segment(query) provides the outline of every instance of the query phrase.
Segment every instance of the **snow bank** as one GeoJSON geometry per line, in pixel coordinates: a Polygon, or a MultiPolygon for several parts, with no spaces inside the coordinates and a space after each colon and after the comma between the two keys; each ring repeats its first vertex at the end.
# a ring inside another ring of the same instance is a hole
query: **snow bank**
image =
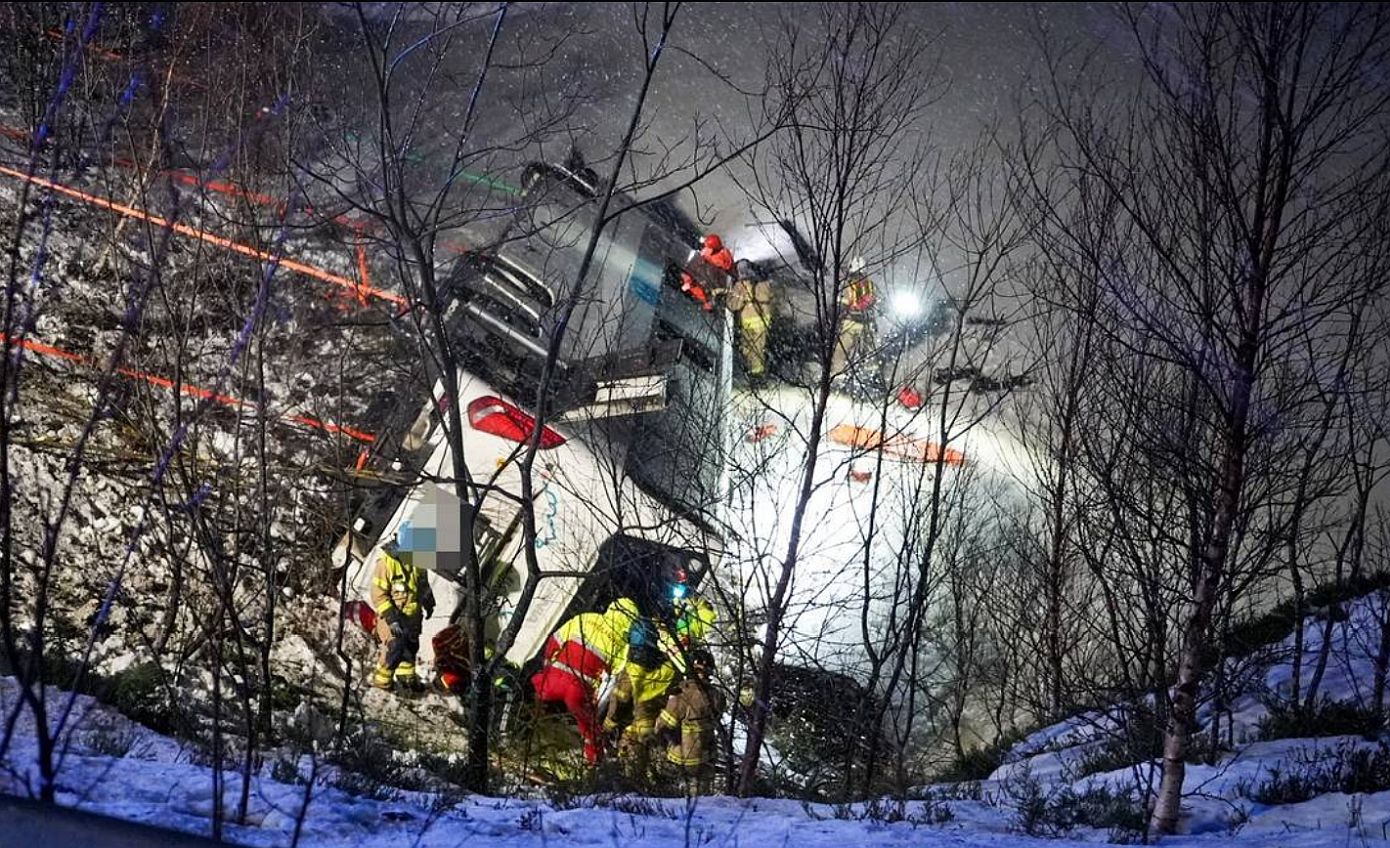
{"type": "MultiPolygon", "coordinates": [[[[1045,840],[1013,834],[1014,810],[980,801],[909,802],[901,807],[806,805],[787,800],[708,798],[692,801],[628,797],[579,799],[570,809],[559,809],[546,802],[469,796],[457,800],[404,791],[391,801],[352,796],[328,782],[333,770],[325,765],[311,787],[273,779],[269,762],[252,777],[245,820],[226,826],[227,840],[252,847],[289,845],[298,817],[304,816],[301,844],[310,848],[338,848],[368,844],[411,844],[429,848],[453,848],[479,837],[500,848],[601,845],[688,846],[796,846],[800,848],[842,848],[846,845],[900,846],[949,845],[964,848],[1058,848],[1094,844],[1105,836],[1094,832],[1089,839],[1045,840]],[[925,824],[933,809],[949,809],[952,820],[940,825],[925,824]],[[891,823],[895,809],[904,820],[891,823]]],[[[63,739],[70,749],[59,772],[59,804],[198,834],[209,834],[217,795],[211,770],[186,747],[129,722],[81,696],[75,713],[83,717],[63,739]],[[114,735],[124,750],[111,750],[114,735]]],[[[1344,848],[1350,832],[1345,825],[1354,812],[1364,824],[1362,845],[1390,845],[1377,839],[1390,793],[1362,797],[1326,796],[1299,805],[1255,810],[1236,839],[1223,831],[1166,840],[1164,845],[1344,848]]],[[[0,791],[23,795],[38,784],[32,721],[24,711],[0,773],[0,791]]],[[[230,820],[243,790],[239,775],[224,774],[222,806],[230,820]]],[[[18,689],[13,680],[0,677],[0,708],[13,709],[18,689]]],[[[299,764],[300,775],[308,775],[310,763],[306,757],[299,764]]],[[[53,690],[54,701],[67,696],[53,690]]]]}
{"type": "MultiPolygon", "coordinates": [[[[1235,750],[1223,754],[1215,765],[1189,764],[1185,772],[1182,829],[1192,835],[1238,832],[1246,836],[1284,834],[1288,844],[1305,844],[1329,831],[1342,832],[1344,840],[1383,840],[1390,831],[1390,792],[1356,795],[1329,793],[1298,804],[1264,806],[1251,799],[1257,788],[1279,774],[1344,760],[1352,751],[1378,751],[1383,743],[1352,736],[1253,741],[1272,701],[1290,696],[1293,673],[1293,635],[1264,652],[1274,659],[1255,676],[1255,686],[1235,700],[1229,715],[1222,713],[1223,734],[1228,720],[1234,724],[1235,750]]],[[[1123,726],[1124,707],[1075,716],[1031,733],[1004,756],[1004,763],[981,785],[986,795],[1005,803],[1031,781],[1045,794],[1067,789],[1082,793],[1097,785],[1121,792],[1155,791],[1161,774],[1158,760],[1100,773],[1080,776],[1085,760],[1104,749],[1123,726]]],[[[1347,617],[1332,626],[1332,653],[1319,691],[1329,699],[1369,706],[1374,656],[1379,644],[1379,615],[1385,600],[1372,593],[1347,605],[1347,617]]],[[[1304,692],[1314,673],[1313,664],[1324,637],[1325,619],[1309,618],[1304,631],[1304,659],[1300,672],[1304,692]]],[[[1214,716],[1209,704],[1198,715],[1204,731],[1214,716]]]]}

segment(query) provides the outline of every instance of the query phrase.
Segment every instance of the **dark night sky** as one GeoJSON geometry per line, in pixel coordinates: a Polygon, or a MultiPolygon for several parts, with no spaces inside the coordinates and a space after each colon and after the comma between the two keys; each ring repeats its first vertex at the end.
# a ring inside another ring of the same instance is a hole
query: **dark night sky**
{"type": "MultiPolygon", "coordinates": [[[[1039,63],[1038,26],[1096,56],[1098,66],[1113,70],[1132,66],[1130,39],[1110,4],[917,3],[905,6],[902,36],[921,38],[927,60],[939,60],[945,91],[924,119],[922,130],[945,155],[972,143],[983,125],[995,119],[1006,132],[1015,126],[1019,85],[1039,63]]],[[[646,133],[636,146],[645,151],[676,150],[666,164],[688,161],[688,141],[699,116],[707,131],[723,137],[746,137],[762,104],[723,84],[710,69],[728,77],[741,90],[759,90],[766,77],[768,51],[782,39],[787,20],[800,27],[803,40],[814,41],[815,9],[804,3],[694,3],[681,7],[670,51],[664,55],[645,108],[646,133]]],[[[538,45],[564,40],[558,55],[547,56],[543,73],[553,91],[568,85],[584,93],[587,103],[578,110],[578,145],[592,161],[613,150],[625,127],[641,80],[642,48],[635,34],[632,3],[517,3],[508,12],[500,61],[534,59],[538,45]]],[[[734,168],[710,175],[680,203],[735,244],[762,239],[749,228],[754,215],[734,168]]],[[[431,123],[443,129],[461,114],[493,21],[482,17],[461,31],[451,60],[454,83],[427,95],[439,109],[431,123]]],[[[517,110],[519,86],[535,87],[536,75],[493,73],[484,97],[478,135],[500,141],[522,132],[517,110]]],[[[364,75],[366,67],[352,50],[354,22],[344,18],[345,39],[322,67],[334,90],[357,88],[343,79],[364,75]]],[[[555,133],[539,148],[530,144],[516,152],[519,159],[564,159],[570,143],[566,133],[555,133]]],[[[371,108],[367,98],[343,100],[344,112],[371,108]]],[[[519,169],[518,163],[496,162],[500,174],[519,169]]],[[[375,117],[365,113],[348,123],[372,123],[375,117]]]]}
{"type": "MultiPolygon", "coordinates": [[[[1018,87],[1040,59],[1036,38],[1039,24],[1084,50],[1094,49],[1102,66],[1125,67],[1131,46],[1114,9],[1105,4],[919,3],[906,8],[904,37],[914,27],[927,36],[926,56],[939,58],[940,70],[951,83],[929,114],[927,130],[944,149],[968,144],[991,118],[1012,126],[1018,87]]],[[[581,143],[594,151],[610,147],[617,139],[639,80],[636,64],[640,61],[629,3],[553,5],[528,8],[517,25],[547,33],[589,30],[575,41],[570,73],[580,75],[600,97],[586,116],[595,128],[581,143]]],[[[806,23],[814,14],[798,4],[764,3],[689,3],[681,9],[674,42],[747,89],[755,89],[764,79],[768,47],[780,37],[784,18],[804,24],[803,37],[813,37],[806,23]]],[[[750,102],[718,82],[708,68],[674,51],[667,54],[648,102],[652,136],[671,144],[689,136],[693,113],[713,118],[732,132],[749,125],[750,102]]],[[[734,173],[712,176],[698,189],[699,213],[706,222],[734,237],[749,218],[748,203],[733,183],[734,173]]],[[[563,156],[559,148],[547,156],[563,156]]]]}

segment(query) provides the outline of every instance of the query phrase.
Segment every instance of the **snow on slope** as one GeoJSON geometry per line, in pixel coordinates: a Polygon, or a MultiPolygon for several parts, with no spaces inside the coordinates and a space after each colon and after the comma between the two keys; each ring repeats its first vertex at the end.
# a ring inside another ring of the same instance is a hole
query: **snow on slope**
{"type": "MultiPolygon", "coordinates": [[[[847,844],[874,846],[960,846],[964,848],[1017,848],[1095,844],[1105,835],[1091,832],[1089,841],[1035,839],[1013,833],[1014,810],[982,801],[946,801],[953,820],[941,825],[924,824],[928,805],[909,801],[902,810],[908,820],[889,824],[880,817],[863,820],[865,805],[844,808],[765,799],[704,798],[688,807],[683,800],[618,798],[580,800],[578,807],[559,809],[543,801],[471,796],[445,806],[428,794],[403,792],[390,802],[353,796],[333,786],[333,770],[326,765],[314,783],[300,845],[324,848],[381,844],[418,845],[427,848],[473,844],[475,838],[497,848],[598,845],[686,846],[796,846],[800,848],[840,848],[847,844]]],[[[134,725],[84,697],[78,697],[75,729],[65,736],[67,752],[60,770],[59,804],[203,835],[210,833],[214,794],[211,770],[177,742],[134,725]]],[[[1222,832],[1164,840],[1165,846],[1210,846],[1340,848],[1347,845],[1345,798],[1324,797],[1283,811],[1285,819],[1320,820],[1324,828],[1289,833],[1273,819],[1258,814],[1235,839],[1222,832]]],[[[227,838],[234,843],[257,846],[289,845],[307,788],[271,778],[269,762],[253,780],[246,824],[228,826],[227,838]]],[[[37,781],[31,722],[25,712],[0,773],[0,792],[24,795],[37,781]]],[[[0,708],[7,713],[15,706],[17,686],[8,678],[0,680],[0,708]]],[[[234,810],[241,788],[239,778],[228,774],[224,788],[225,808],[234,810]]],[[[1363,808],[1369,823],[1372,808],[1390,803],[1388,793],[1367,798],[1363,808]]],[[[1356,838],[1352,844],[1390,846],[1390,842],[1356,838]]],[[[301,774],[308,774],[308,762],[300,762],[301,774]]],[[[0,845],[6,826],[0,821],[0,845]]]]}
{"type": "MultiPolygon", "coordinates": [[[[1250,799],[1254,788],[1277,774],[1304,768],[1329,768],[1355,750],[1375,751],[1390,743],[1390,735],[1382,734],[1381,741],[1367,741],[1357,735],[1254,741],[1271,699],[1288,696],[1293,675],[1293,635],[1264,653],[1275,659],[1257,679],[1256,686],[1233,701],[1230,717],[1222,713],[1223,736],[1228,721],[1232,722],[1236,749],[1223,755],[1215,765],[1189,764],[1184,778],[1184,828],[1189,834],[1227,832],[1243,819],[1240,835],[1284,834],[1288,844],[1304,844],[1330,829],[1355,843],[1390,833],[1390,791],[1352,796],[1332,792],[1298,804],[1264,806],[1250,799]],[[1347,827],[1353,818],[1360,822],[1356,828],[1347,827]]],[[[1007,795],[1024,781],[1037,781],[1045,792],[1067,787],[1079,792],[1098,785],[1130,791],[1149,786],[1156,789],[1160,774],[1157,761],[1075,778],[1083,760],[1104,748],[1122,724],[1122,708],[1079,715],[1033,732],[1010,751],[1003,764],[983,785],[983,792],[1007,795]]],[[[1346,620],[1334,624],[1332,652],[1320,690],[1327,698],[1369,706],[1374,657],[1380,638],[1378,617],[1390,598],[1371,593],[1346,606],[1346,620]]],[[[1300,676],[1304,688],[1312,677],[1314,660],[1323,639],[1324,618],[1310,617],[1305,626],[1304,656],[1300,676]]],[[[1209,704],[1198,716],[1205,729],[1212,717],[1209,704]]]]}

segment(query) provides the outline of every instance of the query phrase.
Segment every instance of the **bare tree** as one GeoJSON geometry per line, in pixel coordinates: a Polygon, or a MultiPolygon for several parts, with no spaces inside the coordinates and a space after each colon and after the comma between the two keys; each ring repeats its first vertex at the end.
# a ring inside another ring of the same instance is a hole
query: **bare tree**
{"type": "Polygon", "coordinates": [[[1260,529],[1258,507],[1271,488],[1261,482],[1284,424],[1316,390],[1316,371],[1335,360],[1341,348],[1333,340],[1349,309],[1384,284],[1384,256],[1369,240],[1386,211],[1386,162],[1383,146],[1385,94],[1373,71],[1384,61],[1384,10],[1368,6],[1213,5],[1167,10],[1127,10],[1127,19],[1142,55],[1145,72],[1137,99],[1109,108],[1066,87],[1053,62],[1053,96],[1062,133],[1057,155],[1066,172],[1097,182],[1137,240],[1107,264],[1101,325],[1154,380],[1147,420],[1133,420],[1139,436],[1148,431],[1170,446],[1159,453],[1183,494],[1174,505],[1187,526],[1170,544],[1188,574],[1174,687],[1163,749],[1163,778],[1153,810],[1153,829],[1166,834],[1176,828],[1187,747],[1208,667],[1205,653],[1218,612],[1246,582],[1239,575],[1261,567],[1258,550],[1241,553],[1241,541],[1260,529]],[[1151,429],[1166,417],[1167,434],[1151,429]]]}
{"type": "Polygon", "coordinates": [[[756,618],[762,629],[754,658],[747,738],[739,775],[739,792],[753,792],[773,695],[775,668],[784,645],[786,616],[793,597],[794,577],[801,568],[811,528],[806,525],[813,498],[827,484],[821,456],[832,383],[839,327],[844,316],[842,297],[852,256],[869,257],[880,274],[899,258],[910,231],[910,218],[898,216],[895,206],[912,203],[916,167],[923,159],[910,137],[933,93],[934,80],[921,50],[922,39],[904,36],[905,23],[900,7],[856,4],[843,7],[819,6],[815,22],[816,42],[800,37],[807,30],[788,23],[786,47],[771,59],[769,78],[775,88],[778,108],[787,110],[787,127],[766,152],[748,162],[754,185],[748,193],[755,206],[804,225],[808,251],[818,259],[807,270],[816,378],[803,388],[809,403],[793,423],[795,491],[789,496],[787,525],[771,528],[774,537],[785,540],[785,550],[755,552],[762,597],[756,618]]]}

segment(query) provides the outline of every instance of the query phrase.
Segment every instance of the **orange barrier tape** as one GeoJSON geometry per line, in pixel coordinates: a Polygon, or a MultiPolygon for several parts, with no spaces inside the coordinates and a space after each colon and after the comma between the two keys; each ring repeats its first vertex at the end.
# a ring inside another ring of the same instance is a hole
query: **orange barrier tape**
{"type": "MultiPolygon", "coordinates": [[[[124,58],[123,54],[118,52],[103,48],[94,44],[88,43],[85,47],[86,50],[102,58],[110,60],[120,60],[124,58]]],[[[61,43],[65,40],[65,34],[60,30],[54,29],[50,29],[45,32],[50,40],[61,43]]]]}
{"type": "Polygon", "coordinates": [[[881,450],[887,455],[911,461],[933,464],[939,462],[955,466],[965,465],[964,453],[951,448],[943,448],[933,442],[905,435],[885,436],[880,431],[848,424],[841,424],[831,429],[828,436],[831,441],[842,445],[870,450],[881,450]]]}
{"type": "MultiPolygon", "coordinates": [[[[159,173],[183,184],[203,188],[212,192],[250,201],[255,204],[274,208],[282,215],[287,207],[287,201],[245,188],[231,181],[211,179],[205,180],[196,174],[181,170],[166,170],[159,173]]],[[[371,222],[351,219],[345,212],[326,219],[331,223],[347,228],[360,235],[369,233],[382,234],[382,227],[371,222]]],[[[0,134],[17,140],[28,141],[32,139],[32,133],[17,128],[0,125],[0,134]]],[[[466,245],[450,239],[438,241],[440,246],[457,255],[462,255],[471,251],[466,245]]],[[[110,160],[112,164],[129,169],[139,169],[139,164],[127,158],[115,157],[110,160]]],[[[310,214],[318,214],[312,206],[306,206],[304,210],[310,214]]]]}
{"type": "MultiPolygon", "coordinates": [[[[101,368],[101,363],[91,356],[62,349],[39,341],[24,339],[18,343],[25,350],[41,355],[65,360],[91,368],[101,368]]],[[[340,433],[354,440],[370,444],[376,441],[375,435],[358,429],[319,420],[306,415],[292,415],[280,419],[330,433],[340,433]]],[[[255,407],[253,403],[186,383],[180,383],[179,387],[183,394],[212,401],[232,408],[255,407]]],[[[115,372],[127,378],[139,380],[166,389],[173,389],[176,382],[163,376],[126,367],[118,367],[115,372]]],[[[0,333],[0,342],[7,348],[14,346],[17,341],[0,333]]],[[[359,471],[363,461],[359,457],[359,471]]]]}
{"type": "MultiPolygon", "coordinates": [[[[263,261],[276,261],[277,257],[265,251],[186,225],[172,222],[143,210],[117,203],[109,199],[78,190],[40,177],[27,175],[20,171],[0,165],[0,174],[13,177],[133,219],[145,221],[159,227],[168,227],[173,231],[263,261]]],[[[280,257],[277,263],[288,270],[347,289],[361,296],[369,296],[404,307],[407,303],[406,299],[392,292],[361,285],[356,281],[292,259],[280,257]]]]}
{"type": "MultiPolygon", "coordinates": [[[[120,52],[89,43],[84,48],[89,52],[102,59],[109,61],[122,61],[127,59],[126,55],[120,52]]],[[[177,74],[171,74],[169,78],[182,85],[189,85],[201,89],[205,87],[195,83],[188,76],[177,74]]],[[[65,41],[65,35],[61,30],[51,29],[45,32],[49,39],[58,43],[65,41]]]]}
{"type": "MultiPolygon", "coordinates": [[[[275,208],[280,214],[284,214],[287,207],[286,202],[271,196],[245,189],[231,182],[220,180],[202,180],[198,176],[179,170],[165,170],[159,172],[161,176],[167,177],[186,185],[201,187],[214,192],[248,200],[256,204],[275,208]]],[[[136,162],[126,158],[114,157],[110,162],[120,167],[134,170],[140,167],[136,162]]]]}

